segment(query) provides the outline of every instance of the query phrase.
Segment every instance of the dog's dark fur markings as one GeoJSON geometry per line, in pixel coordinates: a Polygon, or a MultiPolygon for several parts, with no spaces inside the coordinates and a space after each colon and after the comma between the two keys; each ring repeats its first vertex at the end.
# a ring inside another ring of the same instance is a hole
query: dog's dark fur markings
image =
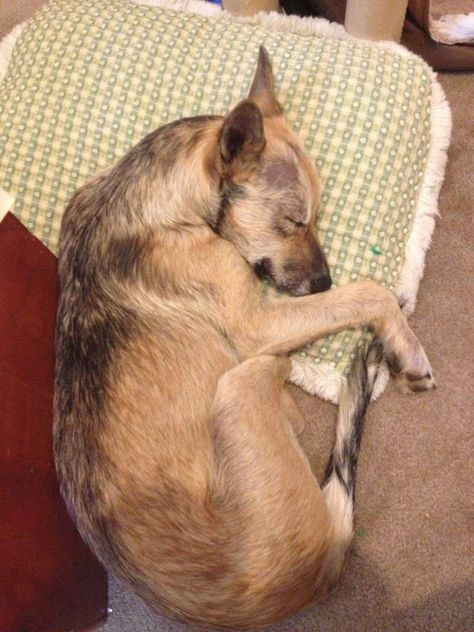
{"type": "Polygon", "coordinates": [[[286,353],[318,338],[351,326],[372,325],[397,369],[396,379],[404,391],[415,391],[433,387],[429,364],[421,346],[409,328],[393,294],[370,280],[314,295],[332,284],[325,257],[313,228],[319,200],[319,185],[315,169],[284,120],[275,95],[270,62],[263,48],[249,97],[225,117],[201,117],[179,120],[148,135],[117,164],[78,190],[65,212],[61,230],[59,264],[61,290],[56,339],[57,371],[55,405],[54,449],[61,490],[82,535],[106,566],[130,583],[152,606],[188,621],[241,630],[259,627],[289,616],[312,603],[338,579],[352,535],[353,484],[364,409],[356,406],[363,384],[354,376],[342,397],[331,469],[321,491],[295,436],[303,427],[303,418],[285,385],[291,366],[286,353]],[[295,297],[263,295],[256,269],[295,297]]]}

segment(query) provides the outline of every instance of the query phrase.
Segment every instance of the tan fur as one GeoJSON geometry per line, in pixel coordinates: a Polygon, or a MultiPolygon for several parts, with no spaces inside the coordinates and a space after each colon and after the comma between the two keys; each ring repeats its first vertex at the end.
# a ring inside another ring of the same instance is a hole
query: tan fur
{"type": "Polygon", "coordinates": [[[131,583],[151,605],[189,621],[236,629],[252,629],[292,615],[324,593],[340,574],[346,544],[339,541],[323,497],[294,434],[302,430],[303,419],[285,386],[291,365],[286,353],[308,342],[348,327],[373,326],[400,377],[412,390],[433,385],[428,361],[391,292],[370,281],[307,296],[279,297],[264,294],[251,266],[268,257],[273,280],[296,294],[308,294],[306,282],[327,265],[313,229],[320,188],[314,169],[276,106],[265,63],[266,80],[258,79],[252,98],[263,114],[263,130],[257,130],[259,113],[245,103],[236,114],[195,123],[196,142],[186,124],[175,131],[177,146],[189,141],[188,149],[175,155],[171,166],[149,159],[155,139],[77,193],[64,216],[60,261],[62,296],[58,324],[58,371],[55,432],[55,451],[61,487],[84,537],[108,567],[131,583]],[[211,230],[222,186],[245,186],[245,195],[230,201],[220,226],[211,230]],[[81,345],[86,351],[76,378],[67,376],[72,364],[79,363],[81,345]],[[94,358],[94,340],[111,353],[94,358]],[[243,132],[233,156],[234,124],[243,132]],[[285,182],[285,163],[296,176],[285,182]],[[66,344],[76,345],[70,357],[64,357],[66,344]],[[130,252],[126,262],[118,264],[122,251],[130,252]],[[70,275],[84,267],[80,282],[70,275]],[[99,267],[89,276],[89,260],[99,267]],[[86,349],[91,330],[97,336],[86,349]]]}

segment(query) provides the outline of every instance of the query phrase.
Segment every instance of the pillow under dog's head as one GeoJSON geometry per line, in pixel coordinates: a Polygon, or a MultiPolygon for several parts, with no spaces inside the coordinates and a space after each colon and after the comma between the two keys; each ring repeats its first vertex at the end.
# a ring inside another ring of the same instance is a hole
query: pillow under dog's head
{"type": "MultiPolygon", "coordinates": [[[[120,0],[97,2],[93,0],[53,0],[29,22],[17,44],[0,93],[0,186],[16,196],[15,214],[55,252],[61,215],[74,191],[95,173],[117,161],[147,133],[164,124],[186,116],[227,114],[234,104],[247,97],[254,73],[260,44],[264,43],[272,60],[277,94],[286,118],[319,173],[322,189],[317,228],[335,286],[370,276],[392,288],[409,287],[413,304],[431,224],[418,228],[415,244],[406,249],[418,211],[424,212],[418,201],[427,173],[430,138],[437,130],[431,123],[433,79],[430,69],[419,59],[390,46],[332,38],[334,27],[316,20],[299,21],[281,16],[258,17],[259,25],[234,22],[207,3],[185,3],[217,14],[210,18],[174,10],[140,6],[120,0]],[[407,275],[405,271],[405,254],[416,268],[407,275]]],[[[304,349],[297,357],[298,381],[307,388],[334,399],[362,339],[359,334],[345,332],[304,349]]],[[[280,180],[283,171],[276,165],[270,174],[272,180],[280,180]]],[[[435,198],[429,213],[437,209],[435,198]]]]}

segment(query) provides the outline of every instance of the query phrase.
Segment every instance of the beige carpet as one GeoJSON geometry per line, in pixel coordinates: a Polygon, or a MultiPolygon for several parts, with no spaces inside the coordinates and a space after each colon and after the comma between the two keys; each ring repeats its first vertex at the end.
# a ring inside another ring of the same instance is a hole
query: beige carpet
{"type": "MultiPolygon", "coordinates": [[[[474,531],[473,478],[474,360],[474,127],[473,122],[474,74],[447,74],[440,77],[453,110],[454,132],[445,184],[440,199],[441,217],[438,222],[419,295],[418,305],[412,323],[431,359],[439,385],[437,392],[402,398],[391,386],[370,411],[361,453],[356,504],[358,528],[364,528],[363,534],[355,537],[354,552],[347,572],[336,593],[323,604],[293,620],[272,628],[272,632],[467,632],[474,628],[474,531]]],[[[100,632],[187,632],[190,628],[151,613],[141,602],[111,578],[110,595],[112,613],[100,632]]],[[[333,439],[335,408],[295,389],[308,420],[302,443],[319,479],[329,456],[333,439]]],[[[13,19],[23,19],[40,0],[19,3],[0,0],[0,36],[11,26],[13,19]]]]}

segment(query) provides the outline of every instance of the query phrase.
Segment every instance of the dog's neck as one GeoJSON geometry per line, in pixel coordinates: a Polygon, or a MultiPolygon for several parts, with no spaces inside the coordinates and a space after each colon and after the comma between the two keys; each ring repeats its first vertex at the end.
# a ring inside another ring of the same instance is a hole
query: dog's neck
{"type": "Polygon", "coordinates": [[[194,119],[185,119],[155,131],[148,150],[145,144],[136,148],[138,161],[148,161],[148,167],[144,170],[140,164],[137,170],[138,180],[132,185],[140,199],[140,211],[143,220],[155,229],[167,230],[208,226],[215,223],[220,210],[221,196],[219,189],[219,180],[215,165],[216,152],[218,151],[218,140],[222,119],[218,117],[198,117],[194,119]]]}

